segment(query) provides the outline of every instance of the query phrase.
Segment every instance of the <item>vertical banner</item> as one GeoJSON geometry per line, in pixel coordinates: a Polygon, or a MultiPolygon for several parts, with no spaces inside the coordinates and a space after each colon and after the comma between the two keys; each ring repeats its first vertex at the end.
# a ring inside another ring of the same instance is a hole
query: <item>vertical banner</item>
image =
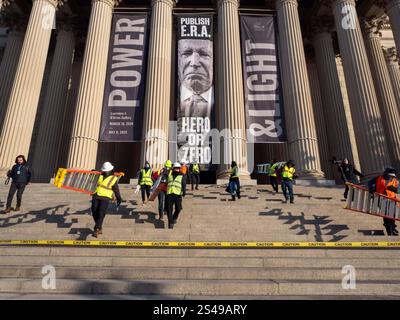
{"type": "Polygon", "coordinates": [[[177,50],[177,71],[178,75],[177,90],[177,127],[178,159],[182,161],[191,162],[197,161],[200,164],[210,164],[211,160],[211,149],[208,135],[214,126],[214,90],[213,86],[214,82],[213,63],[213,36],[212,15],[195,15],[179,15],[177,18],[177,37],[178,41],[177,50]]]}
{"type": "Polygon", "coordinates": [[[284,117],[280,86],[280,77],[277,48],[275,25],[275,20],[274,16],[259,16],[241,15],[240,17],[244,86],[247,127],[251,135],[253,135],[255,143],[277,143],[286,141],[284,126],[284,117]]]}
{"type": "Polygon", "coordinates": [[[114,13],[109,50],[109,55],[105,88],[100,136],[100,141],[107,142],[114,142],[123,141],[127,142],[138,141],[142,140],[142,130],[144,107],[145,85],[146,80],[145,71],[146,67],[148,28],[148,14],[126,14],[114,13]]]}

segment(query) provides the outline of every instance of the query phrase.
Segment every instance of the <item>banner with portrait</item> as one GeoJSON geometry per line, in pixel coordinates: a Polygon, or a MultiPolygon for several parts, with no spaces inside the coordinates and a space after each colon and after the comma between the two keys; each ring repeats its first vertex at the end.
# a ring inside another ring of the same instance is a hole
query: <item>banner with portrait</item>
{"type": "Polygon", "coordinates": [[[142,134],[146,77],[146,72],[148,37],[148,14],[114,13],[110,43],[104,96],[103,103],[103,109],[100,134],[100,141],[107,142],[116,142],[123,141],[125,142],[142,141],[142,134]]]}
{"type": "Polygon", "coordinates": [[[279,67],[275,17],[270,15],[240,15],[241,38],[245,100],[245,104],[247,128],[249,132],[254,138],[254,143],[278,143],[286,141],[284,122],[283,104],[281,93],[281,83],[279,67]]]}
{"type": "Polygon", "coordinates": [[[213,15],[181,15],[177,16],[177,72],[178,76],[177,87],[177,131],[178,159],[189,163],[196,162],[207,165],[211,163],[211,147],[208,136],[211,130],[214,126],[214,81],[213,62],[214,58],[213,51],[213,28],[212,23],[213,15]]]}

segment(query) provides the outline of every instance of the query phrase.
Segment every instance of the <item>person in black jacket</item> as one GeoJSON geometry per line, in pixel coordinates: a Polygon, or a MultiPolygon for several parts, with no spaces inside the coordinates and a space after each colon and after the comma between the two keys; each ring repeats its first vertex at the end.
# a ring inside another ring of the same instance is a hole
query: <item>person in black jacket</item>
{"type": "Polygon", "coordinates": [[[32,170],[28,164],[24,156],[22,155],[18,155],[15,161],[15,165],[7,173],[7,177],[13,180],[12,181],[9,191],[7,200],[5,213],[9,213],[11,210],[11,206],[13,198],[17,191],[17,203],[14,211],[20,211],[22,202],[22,196],[26,186],[29,184],[32,178],[33,174],[32,170]]]}
{"type": "MultiPolygon", "coordinates": [[[[358,182],[356,176],[359,176],[360,178],[364,176],[362,173],[355,169],[353,165],[351,164],[347,158],[344,158],[339,166],[339,171],[344,182],[344,183],[349,182],[355,184],[358,182]]],[[[344,194],[344,198],[347,199],[349,188],[346,183],[346,185],[344,194]]]]}

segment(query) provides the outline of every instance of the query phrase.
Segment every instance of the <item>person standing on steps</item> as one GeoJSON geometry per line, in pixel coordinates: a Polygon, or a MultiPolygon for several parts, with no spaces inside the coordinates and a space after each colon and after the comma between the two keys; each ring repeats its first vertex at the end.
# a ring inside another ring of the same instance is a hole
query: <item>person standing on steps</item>
{"type": "Polygon", "coordinates": [[[176,223],[180,213],[182,209],[182,198],[185,197],[186,191],[186,183],[183,177],[181,170],[181,166],[179,162],[173,164],[173,168],[168,177],[167,194],[167,205],[168,221],[168,225],[169,229],[173,229],[173,228],[176,223]],[[173,214],[174,208],[175,210],[173,214]]]}
{"type": "Polygon", "coordinates": [[[147,161],[146,160],[144,168],[140,170],[139,175],[138,182],[140,186],[141,190],[142,203],[144,206],[146,202],[146,198],[147,196],[147,201],[150,196],[150,194],[151,188],[153,184],[152,175],[152,170],[149,162],[147,161]]]}
{"type": "Polygon", "coordinates": [[[115,196],[117,205],[118,207],[122,201],[118,185],[118,176],[114,176],[113,165],[109,162],[105,162],[102,166],[101,170],[102,174],[100,176],[98,180],[98,186],[94,193],[93,193],[91,210],[95,224],[94,228],[93,237],[98,237],[102,232],[102,227],[105,216],[110,202],[115,196]]]}
{"type": "Polygon", "coordinates": [[[342,179],[345,184],[344,199],[347,199],[349,188],[347,184],[345,183],[348,182],[354,184],[358,183],[356,176],[359,176],[361,179],[364,175],[362,173],[355,169],[353,165],[351,164],[347,158],[344,158],[340,164],[338,169],[341,175],[342,179]]]}
{"type": "Polygon", "coordinates": [[[229,181],[229,187],[233,202],[234,201],[236,201],[236,196],[237,196],[239,200],[241,197],[240,189],[239,170],[236,162],[234,161],[232,161],[231,165],[229,181]]]}
{"type": "Polygon", "coordinates": [[[277,161],[275,159],[271,161],[271,165],[269,171],[270,183],[273,189],[273,191],[278,192],[278,179],[276,170],[278,165],[277,161]]]}
{"type": "MultiPolygon", "coordinates": [[[[392,199],[397,199],[397,194],[399,190],[399,181],[396,175],[397,171],[391,167],[385,169],[383,174],[369,181],[368,185],[370,194],[372,194],[375,192],[386,196],[392,199]]],[[[387,218],[383,218],[384,226],[388,235],[397,235],[399,234],[396,228],[395,220],[387,218]]]]}
{"type": "Polygon", "coordinates": [[[286,204],[290,197],[290,203],[294,203],[293,182],[293,181],[296,177],[295,172],[296,172],[295,167],[293,160],[290,160],[283,166],[281,174],[282,178],[282,191],[285,199],[284,202],[286,204]]]}
{"type": "Polygon", "coordinates": [[[191,187],[192,192],[194,190],[194,186],[195,184],[195,189],[198,190],[198,188],[200,181],[200,169],[199,165],[196,160],[195,163],[194,161],[190,166],[190,170],[189,168],[190,173],[191,187]]]}
{"type": "Polygon", "coordinates": [[[157,180],[161,175],[160,187],[160,191],[158,194],[158,204],[159,220],[163,219],[164,212],[168,211],[167,210],[166,199],[167,189],[168,177],[170,172],[172,168],[172,162],[168,159],[165,163],[163,168],[159,170],[154,173],[154,180],[157,180]]]}
{"type": "Polygon", "coordinates": [[[6,206],[5,213],[10,213],[11,209],[12,201],[15,194],[17,191],[17,203],[14,211],[20,211],[22,202],[22,196],[26,186],[30,183],[33,175],[33,172],[26,160],[24,155],[20,155],[16,157],[15,164],[12,169],[7,172],[7,177],[13,180],[12,181],[8,194],[6,206]]]}

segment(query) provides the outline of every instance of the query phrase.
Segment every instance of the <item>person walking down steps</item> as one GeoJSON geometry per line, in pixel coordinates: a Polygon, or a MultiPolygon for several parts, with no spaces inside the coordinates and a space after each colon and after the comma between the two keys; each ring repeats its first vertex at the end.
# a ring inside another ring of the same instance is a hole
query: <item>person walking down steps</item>
{"type": "Polygon", "coordinates": [[[139,175],[138,181],[140,186],[141,191],[142,203],[144,206],[146,203],[146,196],[148,201],[148,198],[149,200],[152,185],[153,185],[152,177],[153,173],[149,162],[147,161],[146,160],[144,168],[140,170],[139,175]]]}
{"type": "Polygon", "coordinates": [[[181,170],[181,166],[179,162],[175,162],[173,166],[172,170],[169,174],[168,178],[167,195],[167,205],[168,221],[168,225],[169,229],[173,229],[173,228],[176,223],[180,213],[182,209],[182,198],[185,197],[186,189],[186,182],[182,174],[181,170]]]}
{"type": "Polygon", "coordinates": [[[290,197],[290,203],[294,203],[294,195],[293,188],[294,180],[297,176],[295,174],[296,170],[295,169],[295,165],[293,161],[289,160],[283,167],[281,175],[282,175],[282,191],[285,199],[284,202],[286,204],[290,197]]]}
{"type": "Polygon", "coordinates": [[[32,178],[33,174],[32,170],[28,164],[24,156],[22,155],[18,155],[15,161],[15,165],[7,173],[7,177],[12,180],[7,199],[5,213],[10,213],[11,209],[12,201],[16,192],[17,192],[17,201],[15,211],[20,211],[22,202],[22,196],[26,186],[29,184],[32,178]]]}
{"type": "Polygon", "coordinates": [[[236,162],[232,161],[231,165],[229,181],[228,189],[231,194],[233,202],[234,201],[236,201],[236,196],[237,196],[239,200],[241,198],[240,185],[239,174],[239,170],[236,162]]]}
{"type": "Polygon", "coordinates": [[[98,237],[98,235],[102,234],[102,228],[104,219],[109,206],[110,201],[112,201],[115,195],[117,206],[121,204],[122,200],[119,189],[118,184],[118,177],[114,175],[113,166],[110,162],[105,162],[102,167],[101,170],[102,173],[98,180],[98,186],[94,193],[93,193],[91,210],[95,224],[94,228],[93,237],[98,237]]]}

